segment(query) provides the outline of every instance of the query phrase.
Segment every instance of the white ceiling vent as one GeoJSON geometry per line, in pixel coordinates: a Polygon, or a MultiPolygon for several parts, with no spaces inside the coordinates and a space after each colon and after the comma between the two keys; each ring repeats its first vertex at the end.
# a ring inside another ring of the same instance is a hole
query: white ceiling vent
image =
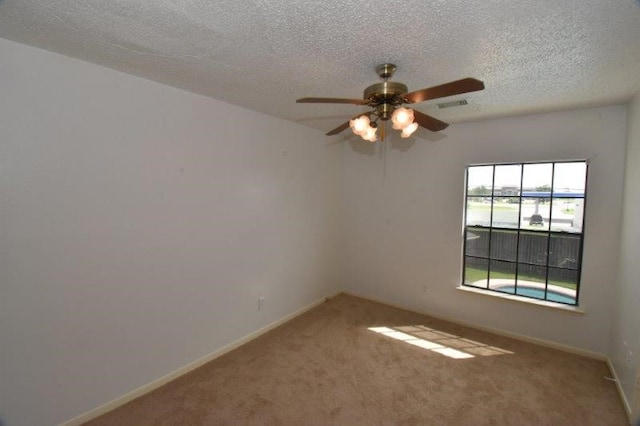
{"type": "Polygon", "coordinates": [[[437,104],[438,108],[441,109],[449,108],[467,105],[468,103],[469,102],[465,99],[461,99],[463,100],[460,100],[437,104]]]}

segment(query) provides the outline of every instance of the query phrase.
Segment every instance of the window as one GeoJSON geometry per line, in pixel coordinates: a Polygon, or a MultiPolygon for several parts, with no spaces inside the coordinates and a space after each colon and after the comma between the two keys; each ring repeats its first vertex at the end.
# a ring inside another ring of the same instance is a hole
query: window
{"type": "Polygon", "coordinates": [[[587,165],[585,161],[481,165],[467,166],[463,266],[463,285],[498,292],[571,305],[578,305],[583,241],[583,230],[587,165]]]}

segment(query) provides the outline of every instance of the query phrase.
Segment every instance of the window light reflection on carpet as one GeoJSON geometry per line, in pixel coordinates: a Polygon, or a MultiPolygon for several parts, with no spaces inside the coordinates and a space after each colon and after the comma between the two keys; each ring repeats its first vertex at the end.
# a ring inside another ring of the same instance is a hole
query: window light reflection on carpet
{"type": "Polygon", "coordinates": [[[476,356],[488,356],[508,354],[512,354],[512,352],[468,339],[463,338],[424,326],[418,325],[414,326],[405,326],[392,328],[388,327],[369,327],[368,330],[372,331],[397,340],[403,341],[409,344],[447,356],[454,359],[464,359],[473,358],[476,356]]]}

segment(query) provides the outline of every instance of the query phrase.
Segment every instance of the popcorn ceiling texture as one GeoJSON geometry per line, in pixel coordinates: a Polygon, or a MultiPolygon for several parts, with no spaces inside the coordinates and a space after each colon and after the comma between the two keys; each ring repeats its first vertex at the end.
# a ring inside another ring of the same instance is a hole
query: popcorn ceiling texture
{"type": "Polygon", "coordinates": [[[636,2],[625,0],[508,1],[416,0],[378,2],[364,0],[330,1],[253,0],[227,1],[111,0],[0,0],[0,37],[67,55],[324,130],[330,130],[358,111],[358,107],[346,105],[295,105],[295,99],[305,96],[318,96],[360,98],[365,87],[378,81],[374,66],[391,61],[399,66],[393,80],[406,83],[411,91],[471,76],[486,82],[484,91],[446,99],[469,99],[467,106],[438,111],[435,101],[420,103],[418,109],[449,122],[623,102],[640,90],[640,8],[636,2]]]}

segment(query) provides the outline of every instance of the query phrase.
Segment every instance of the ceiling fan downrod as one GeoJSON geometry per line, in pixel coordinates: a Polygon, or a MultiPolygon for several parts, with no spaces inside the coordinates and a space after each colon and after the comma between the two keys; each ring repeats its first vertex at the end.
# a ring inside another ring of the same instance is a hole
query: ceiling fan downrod
{"type": "Polygon", "coordinates": [[[395,72],[397,68],[396,65],[389,63],[383,63],[385,64],[377,65],[375,69],[377,74],[385,81],[392,77],[395,72]]]}
{"type": "Polygon", "coordinates": [[[395,108],[404,102],[404,95],[408,93],[408,87],[402,83],[388,81],[389,78],[392,77],[397,67],[394,64],[388,63],[376,66],[376,73],[385,81],[368,86],[364,91],[363,98],[367,100],[369,105],[376,109],[376,114],[381,120],[386,121],[390,119],[395,108]]]}

